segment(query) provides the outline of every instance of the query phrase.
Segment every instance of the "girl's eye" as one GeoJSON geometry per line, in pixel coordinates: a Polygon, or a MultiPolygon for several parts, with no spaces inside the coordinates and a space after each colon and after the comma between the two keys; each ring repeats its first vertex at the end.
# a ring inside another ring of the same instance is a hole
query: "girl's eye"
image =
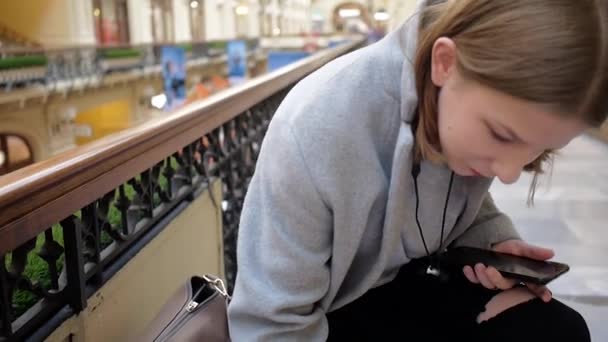
{"type": "Polygon", "coordinates": [[[502,136],[493,130],[491,129],[490,131],[494,139],[499,140],[497,141],[504,143],[508,143],[512,140],[506,137],[502,136]]]}

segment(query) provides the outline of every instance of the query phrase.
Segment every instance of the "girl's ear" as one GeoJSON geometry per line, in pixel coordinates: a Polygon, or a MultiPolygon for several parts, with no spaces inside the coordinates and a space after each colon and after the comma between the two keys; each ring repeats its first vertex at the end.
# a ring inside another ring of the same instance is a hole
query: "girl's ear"
{"type": "Polygon", "coordinates": [[[456,65],[456,46],[453,40],[446,37],[440,37],[435,42],[433,46],[431,58],[432,58],[431,65],[431,78],[435,86],[439,87],[443,87],[447,81],[454,72],[456,65]]]}

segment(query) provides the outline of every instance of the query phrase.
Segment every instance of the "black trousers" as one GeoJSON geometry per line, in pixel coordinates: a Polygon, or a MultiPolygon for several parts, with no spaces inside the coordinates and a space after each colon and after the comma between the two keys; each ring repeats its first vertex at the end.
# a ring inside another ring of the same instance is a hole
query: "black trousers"
{"type": "Polygon", "coordinates": [[[500,291],[486,289],[479,285],[470,283],[459,270],[452,270],[447,281],[425,273],[428,263],[426,259],[413,261],[402,267],[398,275],[392,282],[369,291],[359,299],[337,310],[328,313],[329,331],[328,341],[453,341],[531,342],[550,341],[585,342],[591,341],[587,325],[579,313],[555,299],[546,304],[538,298],[515,306],[484,322],[477,324],[477,316],[485,310],[485,304],[500,291]]]}

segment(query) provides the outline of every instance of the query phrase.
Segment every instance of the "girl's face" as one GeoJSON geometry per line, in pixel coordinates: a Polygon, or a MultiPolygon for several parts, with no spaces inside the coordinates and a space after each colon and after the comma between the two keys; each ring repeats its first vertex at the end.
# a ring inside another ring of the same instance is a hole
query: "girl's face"
{"type": "Polygon", "coordinates": [[[545,106],[516,98],[463,78],[457,70],[455,62],[455,48],[452,41],[446,38],[440,38],[436,43],[433,51],[432,78],[436,86],[440,87],[438,102],[438,127],[441,146],[449,167],[456,173],[462,176],[474,176],[497,177],[504,183],[509,184],[517,181],[524,167],[533,161],[547,150],[557,150],[567,145],[571,140],[588,128],[582,121],[552,112],[545,106]]]}

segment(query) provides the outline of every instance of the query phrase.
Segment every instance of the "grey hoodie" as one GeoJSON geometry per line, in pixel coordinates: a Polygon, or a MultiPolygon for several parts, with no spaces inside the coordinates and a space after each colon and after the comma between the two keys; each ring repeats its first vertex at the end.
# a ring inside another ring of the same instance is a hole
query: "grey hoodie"
{"type": "MultiPolygon", "coordinates": [[[[417,102],[412,64],[417,38],[418,16],[413,16],[402,26],[379,42],[334,60],[296,85],[281,104],[266,135],[242,213],[237,251],[238,272],[232,301],[229,307],[229,327],[232,341],[325,341],[328,334],[326,313],[351,303],[370,289],[391,281],[401,266],[412,260],[426,255],[415,219],[415,195],[411,173],[413,137],[410,126],[417,102]]],[[[492,179],[455,176],[446,219],[445,244],[490,248],[494,243],[518,237],[510,220],[496,209],[488,192],[492,179]]],[[[427,245],[432,252],[438,250],[443,208],[451,172],[447,167],[423,161],[418,179],[420,195],[419,215],[427,245]]]]}

